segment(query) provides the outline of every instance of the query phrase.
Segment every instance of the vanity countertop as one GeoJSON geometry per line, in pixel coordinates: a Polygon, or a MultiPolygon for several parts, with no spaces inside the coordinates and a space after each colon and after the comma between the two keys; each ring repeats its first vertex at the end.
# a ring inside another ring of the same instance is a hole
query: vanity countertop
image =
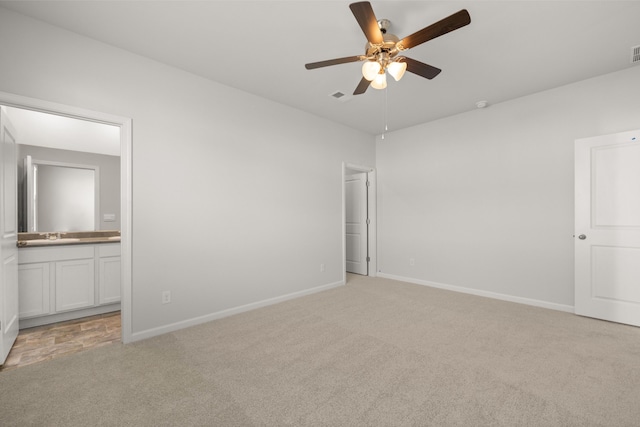
{"type": "Polygon", "coordinates": [[[121,238],[119,230],[106,230],[102,231],[72,232],[22,233],[18,233],[17,247],[23,247],[51,246],[64,245],[89,244],[120,242],[121,238]]]}

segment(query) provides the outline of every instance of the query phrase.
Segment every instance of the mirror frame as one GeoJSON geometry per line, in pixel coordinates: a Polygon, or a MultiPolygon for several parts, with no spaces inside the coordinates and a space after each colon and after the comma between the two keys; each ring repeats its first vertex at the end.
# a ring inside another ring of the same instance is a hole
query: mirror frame
{"type": "Polygon", "coordinates": [[[26,156],[24,160],[24,168],[26,192],[25,209],[27,232],[58,232],[64,230],[37,230],[36,205],[34,186],[34,165],[56,166],[79,169],[86,169],[94,171],[94,226],[93,230],[72,230],[75,231],[96,231],[100,229],[100,181],[99,166],[93,165],[76,164],[54,161],[40,160],[34,159],[30,156],[26,156]]]}

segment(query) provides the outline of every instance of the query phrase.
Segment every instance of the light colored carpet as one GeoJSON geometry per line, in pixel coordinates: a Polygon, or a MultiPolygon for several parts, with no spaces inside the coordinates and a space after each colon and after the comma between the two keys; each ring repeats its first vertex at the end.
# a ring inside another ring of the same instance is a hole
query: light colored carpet
{"type": "Polygon", "coordinates": [[[456,426],[640,426],[640,329],[538,308],[388,280],[349,275],[348,285],[125,346],[117,344],[51,361],[0,373],[0,426],[287,426],[456,426]]]}

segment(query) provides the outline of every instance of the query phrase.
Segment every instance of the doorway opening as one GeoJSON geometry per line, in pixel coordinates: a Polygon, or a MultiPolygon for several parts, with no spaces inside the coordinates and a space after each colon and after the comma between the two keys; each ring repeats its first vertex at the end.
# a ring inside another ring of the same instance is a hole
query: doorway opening
{"type": "MultiPolygon", "coordinates": [[[[0,105],[14,109],[47,114],[58,118],[75,119],[90,124],[101,124],[117,128],[119,146],[116,151],[119,156],[119,212],[117,212],[119,218],[120,242],[120,269],[119,273],[120,293],[120,316],[121,330],[119,340],[124,343],[132,342],[132,311],[131,290],[132,286],[131,273],[132,268],[131,253],[132,182],[131,146],[132,134],[132,119],[113,115],[21,96],[7,93],[0,92],[0,105]]],[[[100,216],[100,221],[113,221],[115,211],[100,216]]],[[[91,151],[84,148],[76,147],[76,151],[91,151]]],[[[96,230],[104,229],[96,222],[96,230]]],[[[68,150],[75,150],[71,146],[68,150]]],[[[100,260],[101,265],[104,260],[100,260]]]]}
{"type": "Polygon", "coordinates": [[[377,269],[377,237],[376,232],[377,226],[376,203],[376,170],[372,167],[347,163],[343,163],[342,176],[343,201],[342,205],[343,227],[343,280],[346,284],[347,273],[353,273],[375,277],[377,269]]]}

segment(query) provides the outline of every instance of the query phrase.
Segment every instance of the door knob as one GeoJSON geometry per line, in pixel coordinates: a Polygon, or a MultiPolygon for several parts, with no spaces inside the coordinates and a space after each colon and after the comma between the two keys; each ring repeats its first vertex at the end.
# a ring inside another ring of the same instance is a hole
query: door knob
{"type": "Polygon", "coordinates": [[[584,240],[586,239],[586,235],[582,234],[578,236],[579,239],[584,240]]]}

